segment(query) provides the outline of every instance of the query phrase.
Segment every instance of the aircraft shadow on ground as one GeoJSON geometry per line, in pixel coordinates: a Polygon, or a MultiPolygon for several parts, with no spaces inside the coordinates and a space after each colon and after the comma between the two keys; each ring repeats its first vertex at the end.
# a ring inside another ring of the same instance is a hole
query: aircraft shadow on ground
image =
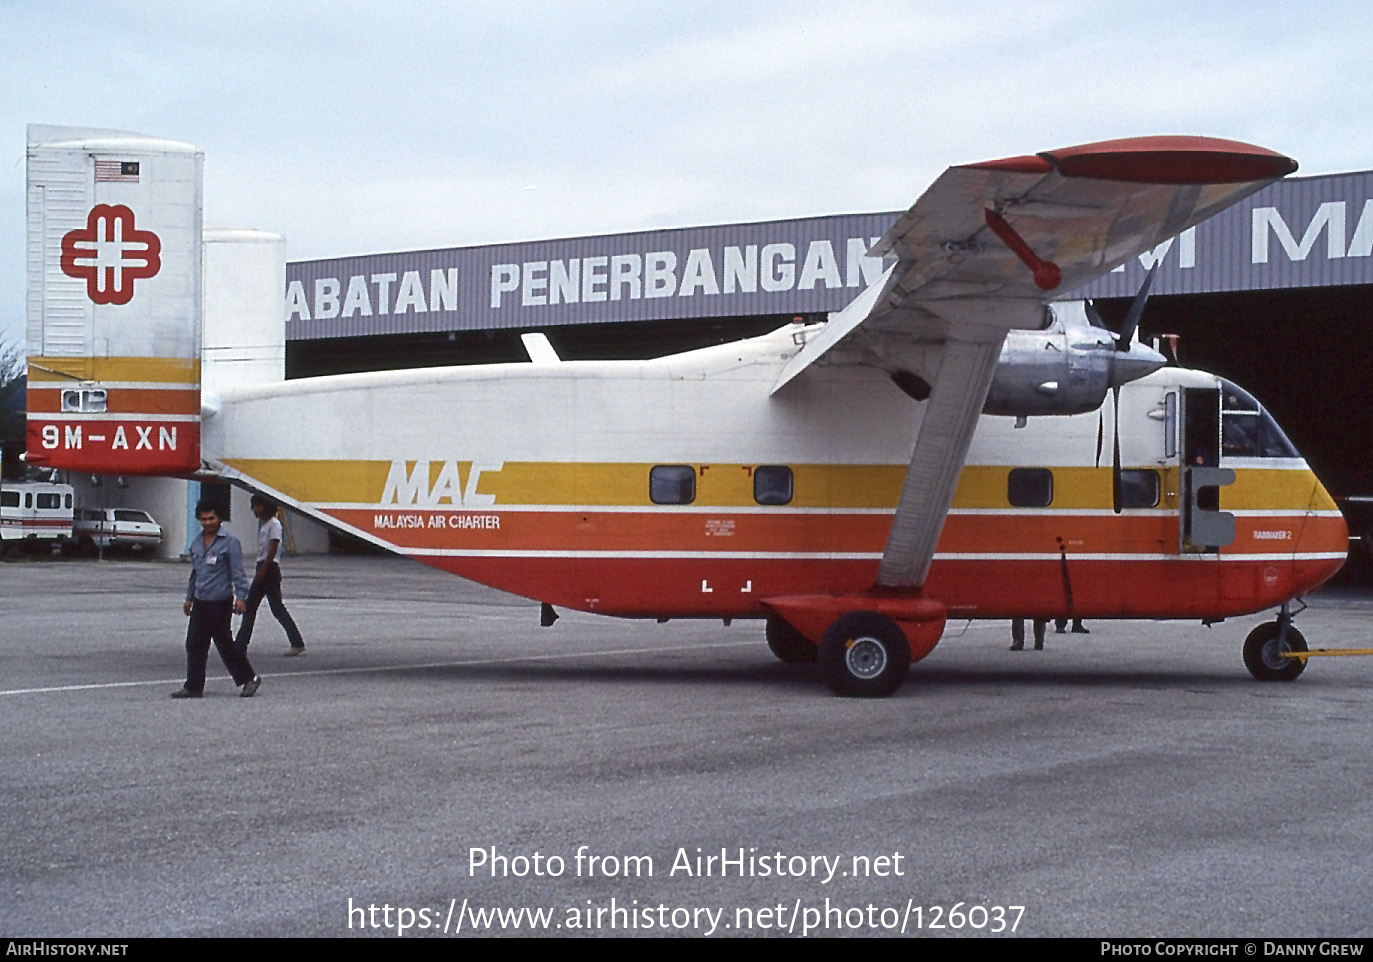
{"type": "MultiPolygon", "coordinates": [[[[519,664],[515,663],[382,668],[367,672],[388,680],[412,682],[419,679],[456,682],[515,682],[612,684],[647,683],[662,685],[739,684],[785,690],[824,688],[818,670],[812,666],[791,666],[775,663],[721,666],[655,665],[519,664]]],[[[1137,690],[1141,688],[1182,690],[1198,686],[1227,688],[1252,687],[1255,692],[1271,691],[1275,686],[1261,686],[1243,673],[1189,669],[1137,671],[1084,669],[1020,670],[915,666],[900,692],[917,696],[923,691],[1013,686],[1038,690],[1060,688],[1137,690]]]]}

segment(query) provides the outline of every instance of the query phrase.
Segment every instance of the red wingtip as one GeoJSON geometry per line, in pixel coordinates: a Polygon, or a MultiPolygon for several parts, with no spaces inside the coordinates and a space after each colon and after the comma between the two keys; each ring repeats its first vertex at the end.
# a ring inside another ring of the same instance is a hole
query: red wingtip
{"type": "Polygon", "coordinates": [[[1011,173],[1044,174],[1056,169],[1063,176],[1131,182],[1170,184],[1236,183],[1277,179],[1297,171],[1297,162],[1287,156],[1243,142],[1197,136],[1152,136],[1100,142],[1021,156],[962,165],[968,168],[1011,173]]]}
{"type": "Polygon", "coordinates": [[[1108,141],[1043,152],[1040,156],[1052,162],[1062,176],[1146,183],[1187,184],[1237,183],[1278,179],[1297,170],[1297,162],[1290,157],[1247,143],[1199,136],[1155,136],[1108,141]]]}

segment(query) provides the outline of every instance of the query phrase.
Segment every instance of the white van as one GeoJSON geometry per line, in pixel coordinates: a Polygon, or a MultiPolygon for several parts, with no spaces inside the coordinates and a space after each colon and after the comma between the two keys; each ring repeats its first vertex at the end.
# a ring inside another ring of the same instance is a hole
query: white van
{"type": "Polygon", "coordinates": [[[70,485],[44,482],[6,482],[0,486],[0,539],[6,542],[30,540],[63,540],[71,537],[73,522],[73,489],[70,485]]]}

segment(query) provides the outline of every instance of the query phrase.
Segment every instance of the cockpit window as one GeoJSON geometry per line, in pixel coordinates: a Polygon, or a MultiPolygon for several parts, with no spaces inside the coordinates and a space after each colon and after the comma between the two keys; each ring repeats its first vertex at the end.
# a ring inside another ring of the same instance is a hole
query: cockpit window
{"type": "Polygon", "coordinates": [[[1274,419],[1252,395],[1234,383],[1222,379],[1221,430],[1222,452],[1225,457],[1270,458],[1290,458],[1299,456],[1295,448],[1274,419]]]}

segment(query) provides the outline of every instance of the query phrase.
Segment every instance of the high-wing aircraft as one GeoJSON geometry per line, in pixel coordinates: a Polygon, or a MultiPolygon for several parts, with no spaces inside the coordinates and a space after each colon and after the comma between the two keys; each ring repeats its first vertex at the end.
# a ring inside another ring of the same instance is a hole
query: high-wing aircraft
{"type": "Polygon", "coordinates": [[[268,493],[325,522],[420,561],[542,602],[546,625],[561,607],[624,617],[766,619],[769,646],[784,661],[818,660],[824,680],[841,695],[886,696],[938,642],[947,618],[1220,618],[1282,604],[1282,616],[1251,634],[1244,661],[1258,678],[1291,679],[1305,667],[1286,603],[1331,577],[1346,555],[1346,530],[1336,506],[1269,414],[1242,388],[1209,374],[1173,368],[1133,338],[1138,311],[1119,334],[1093,326],[1083,304],[1055,300],[1295,169],[1290,158],[1247,144],[1192,136],[1121,140],[950,168],[873,248],[892,263],[882,278],[825,323],[648,361],[564,362],[533,337],[529,363],[315,377],[199,395],[199,208],[185,188],[199,183],[200,154],[182,144],[84,134],[30,153],[29,461],[57,468],[122,474],[207,472],[268,493]]]}

